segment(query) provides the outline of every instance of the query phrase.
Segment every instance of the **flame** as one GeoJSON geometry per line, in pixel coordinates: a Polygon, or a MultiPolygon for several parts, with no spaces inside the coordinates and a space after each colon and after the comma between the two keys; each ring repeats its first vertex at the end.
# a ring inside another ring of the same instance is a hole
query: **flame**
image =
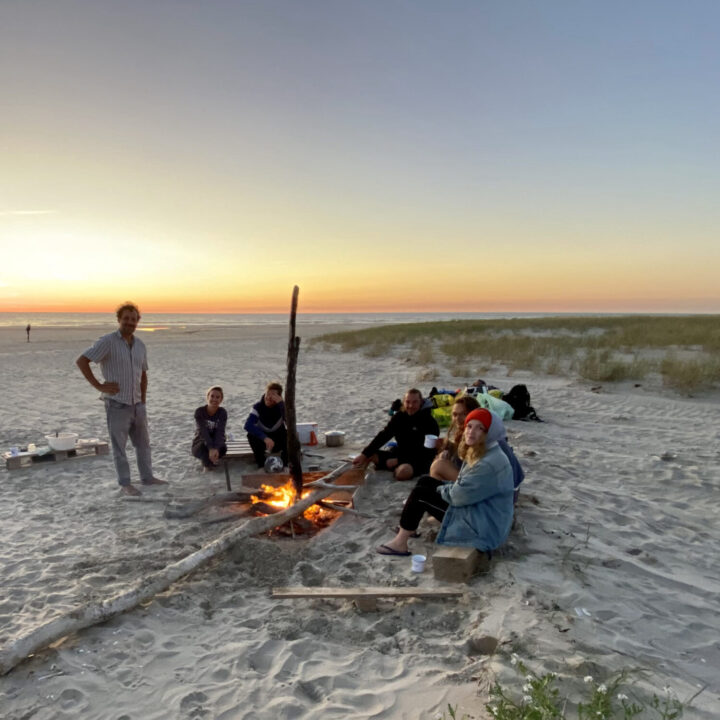
{"type": "MultiPolygon", "coordinates": [[[[263,502],[272,506],[284,509],[290,506],[293,502],[295,498],[295,488],[291,478],[285,485],[278,487],[262,484],[259,489],[264,493],[263,498],[255,495],[251,496],[251,503],[263,502]]],[[[314,505],[304,511],[303,517],[309,521],[316,522],[324,513],[323,508],[314,505]]],[[[301,498],[307,497],[312,490],[304,490],[301,495],[301,498]]]]}
{"type": "MultiPolygon", "coordinates": [[[[260,490],[266,495],[262,498],[252,494],[251,498],[252,503],[264,502],[270,505],[281,508],[287,508],[293,501],[295,497],[295,489],[291,479],[288,483],[280,487],[276,487],[265,484],[260,485],[260,490]]],[[[306,491],[303,496],[308,495],[306,491]]]]}

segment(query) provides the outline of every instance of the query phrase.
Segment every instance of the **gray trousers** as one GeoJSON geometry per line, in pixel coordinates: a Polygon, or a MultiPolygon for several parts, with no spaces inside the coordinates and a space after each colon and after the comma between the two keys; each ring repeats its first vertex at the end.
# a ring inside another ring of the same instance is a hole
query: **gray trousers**
{"type": "Polygon", "coordinates": [[[126,454],[126,447],[129,436],[135,449],[138,470],[142,482],[149,482],[153,477],[149,436],[145,403],[139,403],[132,405],[124,404],[106,397],[105,402],[108,429],[119,486],[125,486],[130,484],[130,469],[126,454]]]}

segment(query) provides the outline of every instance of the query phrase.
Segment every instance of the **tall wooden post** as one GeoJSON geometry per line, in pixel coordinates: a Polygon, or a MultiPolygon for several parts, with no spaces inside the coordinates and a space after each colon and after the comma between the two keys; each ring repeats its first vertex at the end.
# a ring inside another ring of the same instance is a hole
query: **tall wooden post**
{"type": "Polygon", "coordinates": [[[299,290],[298,286],[294,286],[293,291],[290,318],[290,324],[287,363],[287,377],[285,395],[286,418],[288,441],[288,459],[290,472],[296,492],[296,501],[300,499],[303,483],[303,475],[301,463],[301,450],[297,430],[295,399],[296,369],[300,343],[300,338],[295,335],[296,327],[296,318],[299,290]]]}

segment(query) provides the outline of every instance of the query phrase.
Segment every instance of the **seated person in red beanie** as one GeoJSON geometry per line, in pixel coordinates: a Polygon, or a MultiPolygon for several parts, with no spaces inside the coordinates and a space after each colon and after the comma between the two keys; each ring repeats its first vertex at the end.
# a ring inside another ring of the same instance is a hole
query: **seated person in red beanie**
{"type": "Polygon", "coordinates": [[[511,528],[513,516],[513,473],[509,460],[498,444],[497,439],[504,431],[504,426],[486,409],[475,409],[466,416],[459,453],[463,461],[456,482],[444,482],[428,476],[421,477],[409,496],[403,509],[397,534],[393,539],[377,548],[377,552],[384,555],[409,556],[408,539],[413,536],[425,512],[443,522],[436,543],[472,547],[482,551],[492,551],[504,543],[511,528]]]}

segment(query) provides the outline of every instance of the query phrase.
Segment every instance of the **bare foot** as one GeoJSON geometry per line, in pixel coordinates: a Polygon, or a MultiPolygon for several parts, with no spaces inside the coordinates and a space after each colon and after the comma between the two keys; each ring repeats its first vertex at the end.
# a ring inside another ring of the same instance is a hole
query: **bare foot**
{"type": "Polygon", "coordinates": [[[168,482],[164,480],[154,477],[149,480],[145,481],[141,481],[143,485],[159,485],[168,484],[168,482]]]}
{"type": "Polygon", "coordinates": [[[121,491],[125,494],[131,496],[139,496],[143,493],[137,488],[130,484],[120,486],[121,491]]]}

